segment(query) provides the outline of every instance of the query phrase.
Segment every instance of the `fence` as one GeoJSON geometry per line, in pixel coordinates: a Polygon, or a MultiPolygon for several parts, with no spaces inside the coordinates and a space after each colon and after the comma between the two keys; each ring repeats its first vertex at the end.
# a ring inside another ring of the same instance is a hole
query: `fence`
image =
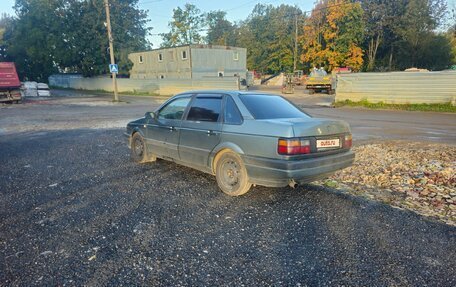
{"type": "Polygon", "coordinates": [[[456,97],[456,72],[450,71],[445,71],[441,72],[402,72],[380,73],[365,73],[343,74],[337,76],[336,101],[350,100],[355,102],[365,100],[374,103],[382,102],[391,104],[444,103],[452,102],[454,104],[456,97]]]}
{"type": "MultiPolygon", "coordinates": [[[[135,92],[165,95],[171,95],[190,90],[205,90],[209,89],[226,90],[239,90],[239,81],[237,77],[225,77],[221,78],[208,78],[195,80],[189,79],[129,79],[119,78],[117,79],[119,92],[135,92]]],[[[86,90],[96,90],[113,91],[112,79],[99,77],[95,78],[85,78],[79,75],[70,75],[60,74],[58,75],[53,75],[49,77],[49,84],[55,87],[68,88],[86,90]]]]}

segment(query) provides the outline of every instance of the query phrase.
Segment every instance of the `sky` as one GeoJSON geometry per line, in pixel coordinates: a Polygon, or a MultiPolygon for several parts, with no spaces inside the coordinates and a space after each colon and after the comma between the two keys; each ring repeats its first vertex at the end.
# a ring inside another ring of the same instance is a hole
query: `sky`
{"type": "MultiPolygon", "coordinates": [[[[258,0],[231,0],[227,1],[207,0],[194,1],[188,0],[139,0],[139,6],[141,9],[148,10],[149,20],[150,18],[149,26],[153,27],[152,36],[148,38],[152,42],[153,48],[159,48],[161,41],[161,37],[156,34],[165,33],[169,31],[168,24],[171,20],[174,8],[183,7],[187,3],[195,4],[202,12],[207,12],[215,10],[222,10],[227,12],[227,19],[232,22],[246,19],[257,3],[277,5],[286,4],[299,7],[302,11],[310,11],[314,4],[315,0],[268,0],[264,1],[258,0]]],[[[0,13],[6,13],[14,15],[13,7],[15,0],[0,0],[0,13]]],[[[450,8],[455,6],[456,0],[447,0],[450,8]]]]}

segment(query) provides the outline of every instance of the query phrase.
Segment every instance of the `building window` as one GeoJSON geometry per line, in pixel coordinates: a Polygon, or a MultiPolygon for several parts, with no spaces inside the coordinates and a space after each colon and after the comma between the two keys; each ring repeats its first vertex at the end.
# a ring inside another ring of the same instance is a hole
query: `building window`
{"type": "Polygon", "coordinates": [[[160,53],[158,55],[158,61],[161,62],[163,61],[163,55],[164,54],[160,53]]]}
{"type": "Polygon", "coordinates": [[[239,52],[235,51],[233,53],[233,59],[234,61],[238,61],[239,59],[239,52]]]}
{"type": "Polygon", "coordinates": [[[219,71],[218,73],[218,77],[223,77],[224,76],[224,72],[223,71],[219,71]]]}
{"type": "Polygon", "coordinates": [[[164,75],[160,75],[160,79],[164,79],[166,77],[164,75]]]}
{"type": "Polygon", "coordinates": [[[143,56],[141,55],[139,55],[139,63],[143,63],[143,56]]]}
{"type": "Polygon", "coordinates": [[[186,60],[187,58],[187,51],[182,51],[182,60],[186,60]]]}

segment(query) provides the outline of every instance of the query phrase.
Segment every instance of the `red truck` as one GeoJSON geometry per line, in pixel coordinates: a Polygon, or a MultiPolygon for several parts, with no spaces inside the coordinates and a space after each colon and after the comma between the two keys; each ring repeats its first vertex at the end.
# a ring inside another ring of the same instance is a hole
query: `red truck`
{"type": "Polygon", "coordinates": [[[21,87],[21,83],[17,74],[14,62],[0,62],[0,102],[14,102],[18,103],[22,101],[21,87]]]}

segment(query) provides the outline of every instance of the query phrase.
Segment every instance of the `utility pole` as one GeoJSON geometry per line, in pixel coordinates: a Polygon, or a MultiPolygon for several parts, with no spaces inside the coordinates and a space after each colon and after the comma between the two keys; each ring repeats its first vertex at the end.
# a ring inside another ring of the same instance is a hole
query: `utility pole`
{"type": "Polygon", "coordinates": [[[295,35],[294,52],[294,57],[293,72],[296,71],[297,67],[297,51],[298,33],[298,15],[296,12],[295,17],[295,35]]]}
{"type": "MultiPolygon", "coordinates": [[[[106,13],[107,28],[108,34],[109,44],[110,56],[110,60],[111,64],[115,64],[114,54],[113,41],[110,18],[110,13],[108,0],[104,0],[104,2],[106,13]]],[[[112,73],[113,84],[114,92],[114,102],[118,102],[119,101],[117,84],[116,73],[112,73]]]]}

